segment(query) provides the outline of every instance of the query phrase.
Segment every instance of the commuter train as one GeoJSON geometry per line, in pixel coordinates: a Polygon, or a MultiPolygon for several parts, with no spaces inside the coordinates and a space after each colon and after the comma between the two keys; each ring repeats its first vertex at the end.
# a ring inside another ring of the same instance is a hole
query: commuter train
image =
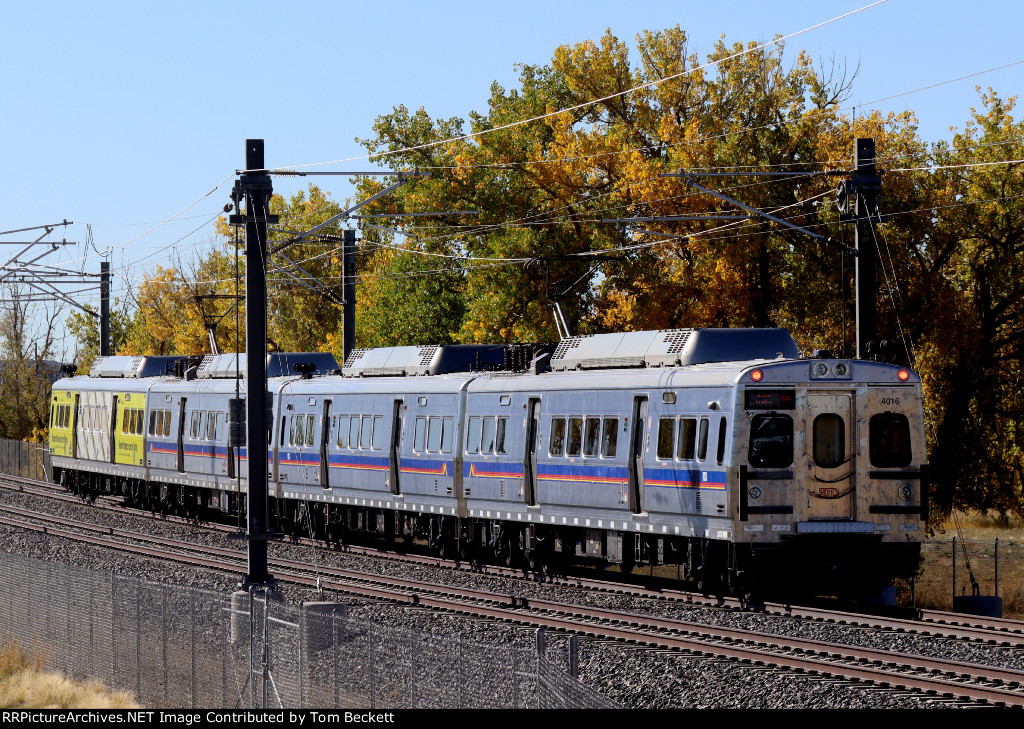
{"type": "MultiPolygon", "coordinates": [[[[773,585],[812,589],[871,591],[917,570],[929,506],[920,379],[906,367],[821,354],[803,358],[789,333],[780,329],[682,329],[571,337],[551,346],[493,345],[413,346],[352,351],[341,370],[331,355],[268,354],[268,469],[270,525],[278,531],[341,541],[367,537],[426,542],[443,554],[551,570],[582,558],[630,569],[640,565],[678,565],[676,572],[705,588],[743,593],[773,585]]],[[[50,437],[54,480],[81,494],[115,493],[148,506],[196,515],[213,511],[239,515],[245,511],[246,447],[229,438],[229,421],[247,392],[235,355],[206,356],[197,367],[177,358],[177,374],[169,374],[170,358],[117,356],[99,359],[88,374],[57,380],[52,391],[50,437]]]]}

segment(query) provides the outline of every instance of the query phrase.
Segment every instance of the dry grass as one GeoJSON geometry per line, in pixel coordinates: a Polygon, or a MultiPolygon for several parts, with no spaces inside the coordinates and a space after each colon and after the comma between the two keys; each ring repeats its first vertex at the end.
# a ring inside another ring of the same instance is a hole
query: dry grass
{"type": "Polygon", "coordinates": [[[7,709],[128,709],[141,708],[127,692],[112,693],[96,682],[81,684],[70,680],[58,674],[44,672],[46,656],[38,651],[30,651],[15,643],[5,640],[0,650],[0,708],[7,709]]]}
{"type": "MultiPolygon", "coordinates": [[[[951,518],[935,526],[933,534],[922,548],[923,561],[921,573],[916,582],[916,606],[951,611],[954,591],[958,595],[972,595],[971,572],[977,581],[982,595],[995,595],[995,539],[998,539],[998,595],[1003,599],[1003,617],[1024,619],[1024,521],[1010,517],[990,514],[958,515],[960,532],[951,518]],[[956,586],[953,585],[953,536],[957,543],[956,566],[956,586]],[[964,545],[971,565],[968,571],[964,551],[964,545]]],[[[897,584],[901,604],[911,605],[912,600],[909,584],[897,584]]]]}

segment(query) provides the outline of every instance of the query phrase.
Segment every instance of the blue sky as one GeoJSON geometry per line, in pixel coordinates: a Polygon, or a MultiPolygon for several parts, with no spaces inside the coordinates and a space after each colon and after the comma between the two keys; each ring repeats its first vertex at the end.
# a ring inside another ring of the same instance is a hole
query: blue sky
{"type": "MultiPolygon", "coordinates": [[[[231,181],[173,222],[138,236],[197,200],[243,165],[243,143],[248,136],[266,139],[267,166],[302,165],[363,155],[354,138],[370,136],[374,118],[401,103],[412,109],[423,106],[435,119],[485,109],[491,82],[515,86],[518,62],[546,64],[557,45],[599,38],[607,28],[630,43],[640,31],[680,26],[689,34],[691,48],[704,56],[723,33],[728,43],[785,36],[867,5],[871,0],[750,2],[522,0],[518,2],[320,2],[177,3],[99,2],[3,3],[0,46],[4,72],[0,78],[1,231],[72,219],[66,240],[83,242],[90,222],[97,249],[110,249],[119,289],[136,285],[144,270],[185,256],[210,240],[210,225],[191,232],[227,203],[231,181]]],[[[970,2],[892,0],[787,41],[789,56],[804,48],[817,59],[835,58],[861,70],[850,101],[863,103],[1024,59],[1019,33],[1024,19],[1024,3],[981,0],[970,2]]],[[[1022,65],[873,105],[884,110],[915,110],[924,139],[949,138],[949,126],[962,126],[978,99],[974,86],[991,86],[1005,97],[1021,92],[1022,65]]],[[[44,259],[54,265],[85,259],[85,270],[98,271],[100,257],[79,244],[44,259]]],[[[340,177],[320,183],[343,200],[352,188],[340,177]]],[[[287,195],[305,186],[305,181],[276,179],[274,189],[287,195]]],[[[332,169],[366,169],[366,162],[345,162],[332,169]]],[[[0,236],[0,242],[24,239],[21,234],[0,236]]],[[[82,293],[79,300],[98,300],[98,294],[82,293]]]]}

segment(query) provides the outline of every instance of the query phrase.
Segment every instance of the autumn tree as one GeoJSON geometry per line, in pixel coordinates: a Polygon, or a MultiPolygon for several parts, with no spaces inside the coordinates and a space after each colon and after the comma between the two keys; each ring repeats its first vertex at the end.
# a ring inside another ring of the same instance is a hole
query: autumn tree
{"type": "Polygon", "coordinates": [[[48,427],[50,385],[55,373],[55,363],[51,359],[62,312],[59,306],[42,310],[22,300],[23,292],[16,283],[4,286],[7,302],[0,311],[0,344],[3,348],[4,356],[0,366],[0,438],[41,442],[45,437],[48,427]]]}

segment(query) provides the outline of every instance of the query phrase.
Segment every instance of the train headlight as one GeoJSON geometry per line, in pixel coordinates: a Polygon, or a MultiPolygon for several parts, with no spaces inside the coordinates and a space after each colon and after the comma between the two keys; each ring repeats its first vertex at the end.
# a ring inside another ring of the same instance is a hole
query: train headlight
{"type": "Polygon", "coordinates": [[[828,375],[829,369],[827,364],[823,362],[820,362],[814,365],[814,375],[817,377],[824,377],[828,375]]]}
{"type": "Polygon", "coordinates": [[[897,374],[899,381],[904,382],[908,381],[910,377],[910,373],[909,370],[901,368],[897,374]]]}
{"type": "Polygon", "coordinates": [[[837,377],[845,377],[849,370],[848,365],[842,362],[838,362],[833,367],[833,374],[837,377]]]}
{"type": "Polygon", "coordinates": [[[750,487],[748,493],[749,499],[753,501],[759,500],[762,496],[763,492],[760,486],[754,485],[750,487]]]}
{"type": "Polygon", "coordinates": [[[755,369],[750,373],[750,377],[752,381],[756,382],[760,382],[763,378],[763,371],[759,369],[755,369]]]}
{"type": "Polygon", "coordinates": [[[912,488],[910,484],[900,484],[898,491],[898,495],[901,501],[909,501],[912,495],[912,488]]]}

